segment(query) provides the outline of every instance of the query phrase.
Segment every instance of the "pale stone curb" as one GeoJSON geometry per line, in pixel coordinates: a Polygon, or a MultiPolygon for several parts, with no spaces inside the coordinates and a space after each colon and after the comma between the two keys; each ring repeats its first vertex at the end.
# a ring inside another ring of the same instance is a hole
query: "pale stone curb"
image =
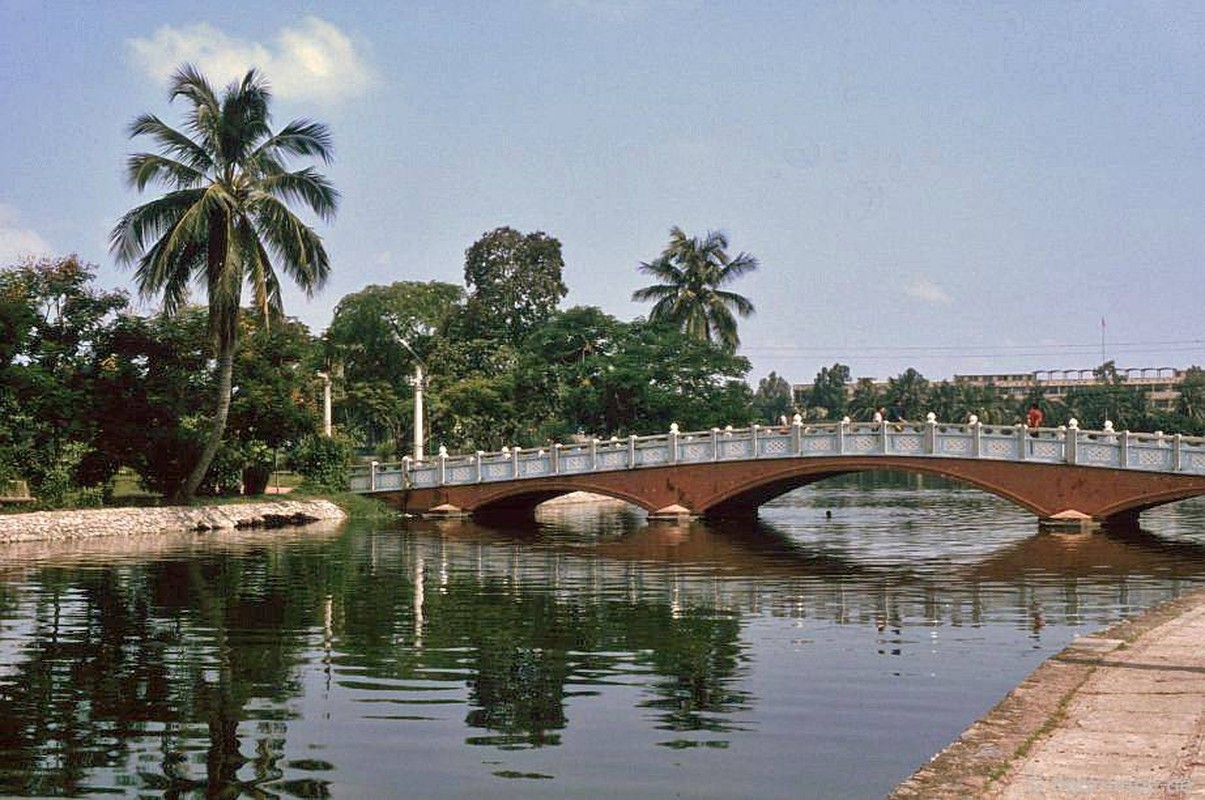
{"type": "Polygon", "coordinates": [[[53,540],[66,540],[107,536],[124,536],[186,531],[227,530],[258,527],[267,528],[301,524],[323,520],[341,520],[347,517],[340,507],[330,501],[317,499],[300,501],[293,500],[197,507],[125,508],[87,509],[64,511],[45,511],[0,515],[0,543],[53,540]]]}

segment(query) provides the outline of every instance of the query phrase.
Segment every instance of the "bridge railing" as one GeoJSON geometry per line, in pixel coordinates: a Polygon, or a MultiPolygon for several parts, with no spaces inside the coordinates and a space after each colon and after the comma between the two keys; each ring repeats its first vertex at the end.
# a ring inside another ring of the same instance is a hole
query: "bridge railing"
{"type": "Polygon", "coordinates": [[[1019,461],[1205,475],[1205,438],[1111,430],[1093,431],[1079,429],[1074,420],[1066,427],[1029,429],[1022,425],[991,425],[972,420],[966,423],[940,423],[932,418],[924,422],[848,422],[808,425],[797,419],[789,425],[718,429],[682,433],[673,425],[669,433],[552,445],[544,448],[505,448],[500,452],[479,452],[468,455],[441,454],[429,460],[404,459],[399,463],[376,463],[353,469],[350,482],[352,492],[371,492],[480,483],[718,461],[845,456],[899,456],[926,458],[962,458],[1019,461]]]}

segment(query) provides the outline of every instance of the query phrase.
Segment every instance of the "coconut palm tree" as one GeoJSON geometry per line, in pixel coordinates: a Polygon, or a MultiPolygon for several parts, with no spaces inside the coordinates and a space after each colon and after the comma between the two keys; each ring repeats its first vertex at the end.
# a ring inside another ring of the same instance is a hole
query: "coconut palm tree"
{"type": "Polygon", "coordinates": [[[283,314],[278,270],[284,273],[309,295],[324,284],[329,272],[328,257],[320,237],[288,208],[290,203],[301,203],[326,222],[334,217],[339,195],[325,177],[309,167],[289,172],[285,162],[292,156],[314,156],[330,164],[333,146],[328,128],[320,122],[297,119],[275,133],[270,126],[268,82],[254,69],[225,88],[219,97],[201,72],[186,64],[171,77],[169,102],[181,97],[190,105],[182,129],[173,128],[152,114],[138,116],[129,127],[131,137],[147,136],[155,143],[159,152],[132,154],[127,163],[127,180],[140,192],[153,183],[168,190],[161,196],[126,212],[110,234],[110,249],[121,264],[136,264],[135,280],[142,296],[162,295],[164,313],[176,313],[187,303],[192,280],[206,287],[209,330],[216,344],[218,384],[215,413],[207,442],[193,470],[178,493],[177,500],[191,500],[221,442],[230,405],[232,372],[242,292],[245,283],[265,319],[283,314]]]}
{"type": "Polygon", "coordinates": [[[743,296],[721,288],[738,277],[757,268],[758,260],[744,251],[732,259],[727,255],[728,241],[722,232],[710,232],[703,238],[689,238],[678,226],[671,228],[669,245],[656,260],[639,264],[639,272],[654,276],[660,283],[637,290],[631,295],[634,302],[656,301],[650,313],[650,321],[667,321],[691,337],[715,342],[734,353],[739,344],[736,320],[732,312],[746,318],[754,312],[754,305],[743,296]]]}

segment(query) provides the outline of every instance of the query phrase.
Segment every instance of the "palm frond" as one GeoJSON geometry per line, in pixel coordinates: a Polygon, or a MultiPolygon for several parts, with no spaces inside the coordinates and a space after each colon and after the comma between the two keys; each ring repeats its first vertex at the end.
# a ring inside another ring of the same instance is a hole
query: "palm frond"
{"type": "Polygon", "coordinates": [[[260,191],[286,202],[302,202],[325,221],[332,219],[337,210],[339,195],[327,178],[310,167],[297,171],[264,176],[256,185],[260,191]]]}
{"type": "Polygon", "coordinates": [[[181,161],[199,173],[203,173],[211,169],[213,165],[209,153],[200,145],[185,134],[168,125],[154,115],[142,115],[134,120],[129,127],[129,134],[131,138],[146,136],[156,143],[160,154],[181,161]]]}
{"type": "Polygon", "coordinates": [[[280,267],[309,296],[324,285],[329,275],[330,266],[329,259],[320,237],[281,202],[271,197],[265,196],[256,204],[255,213],[256,230],[271,252],[275,254],[280,267]]]}
{"type": "Polygon", "coordinates": [[[317,156],[329,165],[333,157],[333,138],[328,127],[322,123],[305,119],[292,121],[277,133],[261,143],[259,150],[263,152],[281,153],[293,156],[317,156]]]}
{"type": "Polygon", "coordinates": [[[197,186],[205,180],[205,175],[188,165],[161,155],[149,153],[132,154],[127,163],[127,178],[130,184],[140,192],[151,182],[160,182],[178,189],[184,189],[197,186]]]}

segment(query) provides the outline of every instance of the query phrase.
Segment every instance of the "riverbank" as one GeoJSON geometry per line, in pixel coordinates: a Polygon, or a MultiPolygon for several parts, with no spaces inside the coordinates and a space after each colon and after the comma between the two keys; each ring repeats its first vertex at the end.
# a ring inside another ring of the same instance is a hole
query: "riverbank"
{"type": "Polygon", "coordinates": [[[327,520],[342,520],[348,516],[336,503],[323,499],[281,500],[193,507],[131,507],[34,512],[0,515],[0,543],[75,539],[108,536],[125,536],[187,531],[214,531],[253,528],[274,528],[327,520]]]}
{"type": "Polygon", "coordinates": [[[889,795],[892,800],[975,798],[986,800],[1025,800],[1029,798],[1166,798],[1205,797],[1205,646],[1205,590],[1198,590],[1101,632],[1083,637],[1041,665],[991,711],[889,795]]]}

